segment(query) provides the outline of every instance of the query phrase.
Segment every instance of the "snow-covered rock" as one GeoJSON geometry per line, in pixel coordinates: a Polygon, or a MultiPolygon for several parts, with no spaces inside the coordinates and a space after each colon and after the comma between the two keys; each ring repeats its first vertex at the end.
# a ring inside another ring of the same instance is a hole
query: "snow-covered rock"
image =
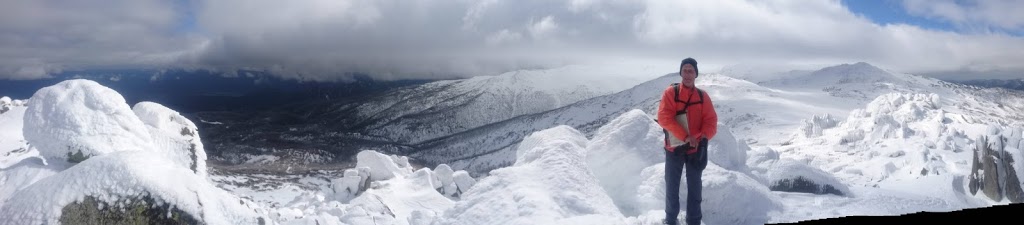
{"type": "Polygon", "coordinates": [[[117,152],[95,156],[61,172],[39,181],[15,193],[0,210],[0,217],[13,224],[57,224],[67,211],[83,204],[98,203],[101,211],[105,208],[115,210],[118,203],[124,204],[141,199],[153,199],[155,205],[168,205],[205,224],[258,224],[269,221],[263,209],[215,186],[190,170],[162,157],[154,157],[152,153],[139,151],[117,152]],[[90,199],[96,202],[81,202],[90,199]]]}
{"type": "Polygon", "coordinates": [[[940,127],[911,127],[912,123],[923,121],[942,121],[945,112],[940,109],[941,102],[939,96],[935,94],[889,93],[877,97],[864,108],[854,110],[845,121],[840,124],[841,129],[849,132],[842,136],[841,144],[846,144],[863,140],[896,139],[903,139],[913,136],[920,136],[937,137],[941,132],[940,127]]]}
{"type": "Polygon", "coordinates": [[[708,143],[708,157],[709,161],[718,165],[728,170],[743,172],[747,171],[748,169],[746,165],[747,153],[751,148],[741,140],[737,139],[726,125],[720,123],[716,134],[708,143]]]}
{"type": "Polygon", "coordinates": [[[367,151],[362,151],[357,154],[357,167],[364,167],[369,168],[370,176],[370,181],[376,181],[385,180],[393,178],[397,175],[408,175],[412,172],[410,168],[405,168],[399,167],[397,163],[389,156],[372,150],[365,150],[367,151]]]}
{"type": "Polygon", "coordinates": [[[599,182],[587,167],[584,156],[585,137],[577,131],[567,126],[558,126],[531,134],[524,142],[529,144],[520,146],[516,164],[512,166],[491,171],[491,175],[479,180],[476,185],[463,195],[462,200],[458,202],[439,219],[440,224],[489,224],[499,221],[505,224],[562,224],[583,221],[599,221],[603,224],[621,224],[624,218],[610,198],[600,186],[599,182]]]}
{"type": "Polygon", "coordinates": [[[969,186],[971,194],[976,194],[979,190],[989,198],[995,201],[1005,200],[1015,203],[1024,202],[1024,193],[1022,189],[1024,183],[1024,153],[1018,148],[1020,141],[1020,128],[1004,130],[997,126],[989,126],[988,134],[977,138],[977,146],[973,154],[972,170],[969,176],[969,186]]]}
{"type": "Polygon", "coordinates": [[[440,194],[447,196],[452,197],[457,193],[457,188],[454,182],[454,172],[451,167],[446,164],[439,164],[434,170],[435,175],[437,176],[440,182],[441,186],[439,190],[440,194]]]}
{"type": "Polygon", "coordinates": [[[0,114],[2,114],[8,111],[9,111],[12,106],[12,99],[6,96],[2,96],[4,97],[0,97],[0,114]]]}
{"type": "Polygon", "coordinates": [[[133,107],[133,111],[148,128],[154,144],[161,153],[166,154],[168,158],[179,164],[192,170],[202,177],[206,177],[207,173],[206,160],[207,158],[205,150],[199,136],[198,129],[194,123],[177,112],[157,103],[149,102],[140,102],[133,107]]]}
{"type": "Polygon", "coordinates": [[[638,176],[644,168],[664,161],[663,134],[660,126],[649,116],[640,110],[632,110],[618,117],[599,129],[592,140],[586,144],[586,157],[589,168],[598,179],[601,185],[613,199],[620,210],[626,215],[638,215],[641,211],[637,210],[637,188],[641,184],[642,177],[638,176]]]}
{"type": "MultiPolygon", "coordinates": [[[[702,204],[703,214],[703,221],[709,224],[764,224],[769,222],[769,213],[783,209],[782,203],[778,197],[770,192],[768,188],[743,173],[727,170],[709,162],[709,164],[703,173],[702,179],[703,183],[703,200],[702,204]]],[[[685,208],[685,188],[680,193],[681,206],[685,208]]],[[[680,185],[685,187],[685,184],[680,185]]]]}
{"type": "Polygon", "coordinates": [[[69,160],[76,163],[86,158],[118,151],[153,151],[154,147],[148,130],[126,103],[123,97],[115,91],[90,80],[67,80],[54,85],[40,89],[31,98],[32,102],[25,113],[23,132],[27,142],[39,150],[40,155],[50,160],[69,160]]]}
{"type": "Polygon", "coordinates": [[[810,138],[815,137],[819,137],[823,135],[822,131],[826,129],[832,128],[838,125],[839,121],[830,114],[826,114],[822,115],[814,115],[810,120],[806,119],[801,121],[802,125],[799,129],[799,134],[810,138]]]}
{"type": "Polygon", "coordinates": [[[368,177],[361,176],[359,169],[346,169],[342,178],[335,179],[331,180],[331,185],[337,200],[343,203],[346,203],[360,193],[366,190],[368,186],[368,177]]]}
{"type": "Polygon", "coordinates": [[[775,161],[767,170],[767,174],[766,179],[769,185],[769,189],[775,191],[796,192],[800,192],[816,194],[831,194],[843,196],[850,195],[851,193],[848,186],[840,181],[829,173],[796,160],[786,159],[775,161]]]}
{"type": "Polygon", "coordinates": [[[453,175],[453,179],[454,183],[457,188],[456,194],[460,195],[468,191],[477,182],[474,178],[470,176],[468,172],[463,170],[459,170],[461,171],[456,171],[453,175]]]}
{"type": "Polygon", "coordinates": [[[429,186],[409,179],[414,177],[399,176],[391,180],[378,181],[378,186],[367,190],[352,200],[346,210],[347,214],[341,217],[342,222],[348,224],[406,224],[411,220],[421,220],[417,222],[425,222],[451,208],[456,202],[442,195],[429,186]],[[415,217],[414,214],[422,214],[415,217]]]}

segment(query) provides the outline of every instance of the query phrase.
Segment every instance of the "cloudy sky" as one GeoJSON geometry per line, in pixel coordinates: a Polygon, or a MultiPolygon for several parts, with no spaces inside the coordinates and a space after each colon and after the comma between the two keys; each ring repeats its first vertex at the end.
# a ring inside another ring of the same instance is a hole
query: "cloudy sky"
{"type": "Polygon", "coordinates": [[[677,61],[686,57],[698,58],[703,72],[738,64],[764,64],[798,68],[865,61],[889,70],[956,79],[991,78],[1024,78],[1024,12],[1024,0],[895,0],[861,1],[816,0],[721,0],[713,1],[685,0],[223,0],[0,0],[0,79],[34,79],[65,71],[105,68],[178,68],[235,71],[239,69],[267,71],[285,78],[322,81],[341,80],[353,73],[369,74],[380,79],[449,78],[496,74],[517,69],[552,67],[566,64],[616,62],[626,60],[677,61]]]}

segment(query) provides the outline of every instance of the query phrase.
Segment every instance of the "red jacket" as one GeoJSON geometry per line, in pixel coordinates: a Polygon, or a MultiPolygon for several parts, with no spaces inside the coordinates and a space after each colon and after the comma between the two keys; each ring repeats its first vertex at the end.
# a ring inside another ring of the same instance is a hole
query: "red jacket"
{"type": "MultiPolygon", "coordinates": [[[[689,88],[681,84],[679,86],[679,99],[681,102],[675,102],[674,91],[671,85],[665,89],[659,106],[657,116],[659,125],[680,140],[687,140],[687,132],[683,132],[683,127],[675,121],[677,111],[682,111],[689,97],[689,103],[693,103],[702,102],[695,88],[689,88]]],[[[693,104],[688,107],[686,116],[689,129],[689,134],[699,141],[701,137],[709,140],[714,137],[717,131],[717,115],[710,97],[705,91],[703,94],[703,102],[699,104],[693,104]]],[[[675,150],[668,147],[668,143],[665,143],[666,150],[671,152],[675,150]]],[[[696,149],[691,150],[695,153],[696,149]]]]}

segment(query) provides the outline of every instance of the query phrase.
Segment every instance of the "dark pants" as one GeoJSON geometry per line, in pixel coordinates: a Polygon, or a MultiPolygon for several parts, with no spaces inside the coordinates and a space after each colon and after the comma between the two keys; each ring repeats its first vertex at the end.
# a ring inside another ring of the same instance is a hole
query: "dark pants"
{"type": "MultiPolygon", "coordinates": [[[[701,205],[702,191],[701,170],[692,167],[693,163],[685,163],[684,157],[678,156],[672,152],[665,151],[666,155],[665,171],[666,187],[666,207],[665,209],[667,222],[671,224],[677,223],[677,218],[680,210],[679,193],[680,183],[684,165],[686,166],[687,199],[686,223],[693,225],[699,224],[702,218],[701,205]]],[[[680,148],[675,151],[681,151],[680,148]]]]}

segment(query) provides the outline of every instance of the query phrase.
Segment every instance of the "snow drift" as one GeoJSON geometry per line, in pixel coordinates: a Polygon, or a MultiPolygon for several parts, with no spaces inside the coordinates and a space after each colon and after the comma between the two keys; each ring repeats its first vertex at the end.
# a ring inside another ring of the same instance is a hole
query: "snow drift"
{"type": "Polygon", "coordinates": [[[516,165],[492,171],[491,175],[479,181],[474,187],[464,194],[463,198],[444,214],[440,224],[493,224],[499,220],[498,224],[557,224],[589,222],[599,224],[612,224],[624,218],[603,189],[596,178],[587,168],[584,152],[586,138],[579,132],[567,126],[560,126],[536,132],[527,137],[517,151],[516,165]]]}

